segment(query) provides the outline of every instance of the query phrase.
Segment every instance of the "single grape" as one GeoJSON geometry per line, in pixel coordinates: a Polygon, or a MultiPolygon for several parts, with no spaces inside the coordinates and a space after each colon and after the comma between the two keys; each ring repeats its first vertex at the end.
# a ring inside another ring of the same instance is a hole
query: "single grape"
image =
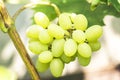
{"type": "Polygon", "coordinates": [[[63,54],[64,50],[64,46],[65,40],[63,39],[57,39],[53,41],[52,46],[52,50],[51,48],[52,52],[52,55],[55,57],[59,57],[63,54]]]}
{"type": "Polygon", "coordinates": [[[68,64],[69,62],[73,61],[75,57],[74,56],[70,57],[69,57],[64,54],[63,53],[61,57],[60,57],[63,62],[68,64]]]}
{"type": "Polygon", "coordinates": [[[97,38],[100,38],[103,32],[103,30],[101,26],[97,25],[94,25],[90,27],[85,31],[86,37],[88,41],[89,42],[93,42],[97,40],[99,39],[97,38]]]}
{"type": "Polygon", "coordinates": [[[61,27],[66,30],[67,29],[71,29],[72,27],[72,23],[70,17],[68,13],[62,13],[61,15],[60,13],[59,20],[58,19],[59,23],[60,27],[61,27]]]}
{"type": "Polygon", "coordinates": [[[88,43],[90,46],[92,50],[92,51],[96,51],[100,49],[101,47],[101,43],[98,41],[94,41],[96,42],[90,42],[88,43]]]}
{"type": "Polygon", "coordinates": [[[39,39],[41,43],[46,44],[50,44],[48,43],[52,42],[53,38],[49,35],[46,29],[45,29],[41,30],[41,32],[39,34],[39,39]]]}
{"type": "Polygon", "coordinates": [[[28,28],[26,32],[26,36],[29,38],[36,39],[38,39],[38,36],[41,30],[43,30],[43,28],[41,26],[37,25],[33,25],[29,27],[28,28]]]}
{"type": "Polygon", "coordinates": [[[72,36],[73,40],[74,40],[78,43],[84,43],[85,39],[86,41],[86,36],[84,32],[80,30],[75,30],[74,32],[73,30],[72,36]]]}
{"type": "Polygon", "coordinates": [[[82,14],[79,14],[75,16],[74,19],[74,25],[75,29],[76,29],[80,30],[85,31],[88,25],[88,22],[86,17],[82,14]]]}
{"type": "Polygon", "coordinates": [[[56,77],[60,77],[62,74],[64,68],[64,64],[63,63],[60,59],[56,58],[52,60],[50,64],[50,70],[53,76],[56,77]]]}
{"type": "Polygon", "coordinates": [[[41,51],[41,55],[40,53],[38,58],[41,63],[49,63],[53,58],[52,53],[49,51],[43,51],[42,53],[41,51]]]}
{"type": "Polygon", "coordinates": [[[86,43],[81,43],[83,44],[79,44],[78,47],[78,51],[79,55],[81,55],[83,57],[87,58],[91,56],[92,54],[91,47],[86,43]]]}
{"type": "Polygon", "coordinates": [[[80,65],[85,66],[86,66],[90,63],[91,57],[86,58],[78,54],[78,61],[80,65]]]}
{"type": "Polygon", "coordinates": [[[73,39],[69,39],[65,41],[64,48],[64,52],[66,56],[70,57],[74,55],[76,53],[77,49],[77,44],[73,39]]]}
{"type": "Polygon", "coordinates": [[[28,46],[29,50],[35,54],[39,54],[43,51],[49,50],[48,49],[48,45],[43,44],[39,41],[33,41],[29,42],[28,46]]]}
{"type": "Polygon", "coordinates": [[[64,30],[59,26],[55,24],[50,24],[48,27],[48,32],[51,37],[55,37],[56,39],[60,39],[64,38],[64,30]]]}
{"type": "Polygon", "coordinates": [[[49,67],[49,63],[41,63],[38,59],[36,62],[36,69],[40,72],[45,72],[49,67]]]}
{"type": "Polygon", "coordinates": [[[47,26],[48,26],[50,22],[48,17],[43,13],[42,12],[38,12],[36,13],[35,13],[34,17],[35,23],[43,27],[43,28],[47,28],[47,26]]]}

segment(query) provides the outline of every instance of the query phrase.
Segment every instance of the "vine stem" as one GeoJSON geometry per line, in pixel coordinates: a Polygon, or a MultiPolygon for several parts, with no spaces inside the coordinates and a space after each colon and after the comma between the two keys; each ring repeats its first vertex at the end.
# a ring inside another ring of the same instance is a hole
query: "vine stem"
{"type": "Polygon", "coordinates": [[[5,8],[4,4],[2,0],[0,0],[0,14],[3,21],[6,29],[8,29],[8,31],[7,32],[14,44],[21,57],[25,64],[28,70],[31,75],[33,80],[40,80],[40,77],[34,65],[33,64],[31,59],[27,52],[27,50],[26,50],[24,45],[15,27],[14,21],[13,20],[8,13],[6,7],[5,8]]]}
{"type": "Polygon", "coordinates": [[[31,8],[37,5],[41,5],[52,6],[54,9],[57,15],[58,16],[59,16],[61,12],[60,11],[58,7],[54,4],[49,2],[41,2],[37,3],[30,3],[23,6],[14,14],[12,18],[13,18],[14,21],[20,13],[24,10],[28,8],[31,8]]]}

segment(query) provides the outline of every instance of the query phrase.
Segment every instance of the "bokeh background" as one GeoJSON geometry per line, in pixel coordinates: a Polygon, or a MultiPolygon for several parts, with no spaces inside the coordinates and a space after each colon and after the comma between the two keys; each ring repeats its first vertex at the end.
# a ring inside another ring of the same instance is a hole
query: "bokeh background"
{"type": "MultiPolygon", "coordinates": [[[[96,52],[93,53],[92,59],[89,65],[85,67],[79,65],[79,64],[77,61],[77,60],[66,65],[64,70],[63,73],[62,77],[58,78],[54,78],[51,74],[49,70],[43,73],[40,73],[41,79],[44,80],[120,80],[120,18],[112,15],[106,15],[105,17],[104,15],[103,21],[105,25],[103,27],[103,35],[100,39],[101,44],[102,46],[100,50],[96,52]]],[[[2,70],[3,67],[9,70],[12,72],[14,79],[12,80],[31,80],[31,78],[20,56],[14,46],[12,42],[7,34],[0,31],[0,67],[2,67],[0,70],[2,70]]],[[[26,34],[26,30],[32,23],[32,18],[34,11],[30,9],[26,9],[18,16],[15,23],[16,25],[17,31],[18,31],[23,42],[26,46],[26,49],[27,47],[27,41],[26,34]]],[[[34,2],[39,1],[41,0],[4,0],[9,13],[10,13],[11,16],[21,7],[25,4],[29,2],[34,2]]],[[[30,55],[34,63],[35,63],[36,59],[36,55],[33,54],[27,49],[30,55]]],[[[62,0],[64,1],[66,0],[62,0]]]]}

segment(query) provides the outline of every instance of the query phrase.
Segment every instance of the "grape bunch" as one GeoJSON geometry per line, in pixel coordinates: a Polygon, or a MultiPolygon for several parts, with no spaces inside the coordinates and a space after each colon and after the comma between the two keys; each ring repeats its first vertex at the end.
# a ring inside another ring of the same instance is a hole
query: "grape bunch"
{"type": "Polygon", "coordinates": [[[99,50],[101,47],[101,43],[100,45],[99,39],[101,36],[103,32],[102,27],[99,25],[95,25],[88,27],[88,21],[86,17],[82,14],[68,13],[62,13],[60,14],[56,23],[52,22],[51,23],[49,19],[44,13],[40,12],[38,12],[34,14],[34,18],[35,24],[27,28],[26,35],[29,38],[28,43],[28,47],[30,51],[38,56],[36,63],[36,67],[39,72],[44,72],[48,69],[50,69],[51,72],[54,77],[60,77],[62,74],[65,64],[67,64],[73,61],[77,58],[79,63],[83,66],[87,66],[90,62],[92,56],[92,52],[99,50]]]}

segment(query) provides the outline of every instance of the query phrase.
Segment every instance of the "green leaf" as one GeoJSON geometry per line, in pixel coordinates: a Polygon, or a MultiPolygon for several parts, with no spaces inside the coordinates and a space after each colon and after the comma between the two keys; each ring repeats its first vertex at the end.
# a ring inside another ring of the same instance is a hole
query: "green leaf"
{"type": "MultiPolygon", "coordinates": [[[[56,4],[62,13],[63,12],[67,12],[71,13],[84,14],[87,18],[89,22],[89,26],[96,24],[100,25],[104,25],[103,20],[104,16],[109,15],[113,15],[119,17],[120,17],[120,15],[118,11],[116,11],[116,10],[113,6],[109,6],[105,4],[101,4],[97,6],[97,8],[93,11],[90,10],[90,4],[85,0],[50,0],[52,4],[53,3],[56,4]]],[[[53,20],[56,16],[56,12],[55,14],[54,8],[53,8],[49,6],[44,6],[38,5],[40,6],[37,6],[33,9],[36,11],[41,11],[48,15],[48,17],[51,19],[49,20],[53,20]]]]}
{"type": "Polygon", "coordinates": [[[111,0],[111,2],[118,12],[120,12],[120,0],[111,0]]]}
{"type": "Polygon", "coordinates": [[[32,9],[36,12],[42,12],[46,14],[50,20],[51,20],[55,19],[57,15],[53,7],[39,4],[37,5],[32,9]]]}

